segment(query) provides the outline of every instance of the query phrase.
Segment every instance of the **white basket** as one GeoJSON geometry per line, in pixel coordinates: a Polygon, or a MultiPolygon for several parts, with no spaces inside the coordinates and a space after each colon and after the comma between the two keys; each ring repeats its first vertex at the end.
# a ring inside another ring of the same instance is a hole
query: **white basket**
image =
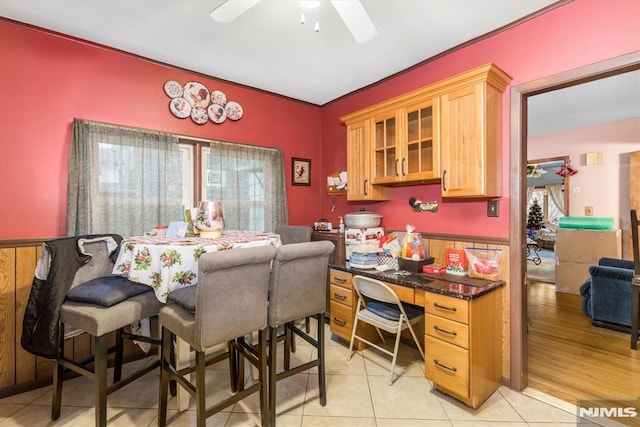
{"type": "Polygon", "coordinates": [[[385,255],[381,254],[379,255],[378,256],[378,265],[384,265],[396,270],[399,268],[398,262],[397,258],[395,258],[389,255],[385,255]]]}

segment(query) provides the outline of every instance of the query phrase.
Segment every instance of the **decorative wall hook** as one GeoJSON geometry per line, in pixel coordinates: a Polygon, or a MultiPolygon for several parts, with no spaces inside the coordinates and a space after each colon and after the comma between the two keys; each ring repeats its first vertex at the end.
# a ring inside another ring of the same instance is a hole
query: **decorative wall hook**
{"type": "Polygon", "coordinates": [[[432,212],[438,212],[438,201],[426,202],[422,202],[421,198],[413,198],[412,196],[409,200],[409,204],[414,212],[423,212],[427,211],[432,212]]]}

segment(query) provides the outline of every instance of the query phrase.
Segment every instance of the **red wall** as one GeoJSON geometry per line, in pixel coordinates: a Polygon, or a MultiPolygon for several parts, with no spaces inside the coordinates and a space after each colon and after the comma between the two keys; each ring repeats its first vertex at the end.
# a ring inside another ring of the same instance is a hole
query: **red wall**
{"type": "Polygon", "coordinates": [[[312,159],[312,187],[292,187],[288,183],[289,219],[292,224],[313,223],[321,208],[321,200],[316,196],[324,187],[321,166],[321,108],[242,87],[140,59],[133,56],[0,20],[0,240],[65,236],[66,232],[67,161],[72,118],[77,118],[159,130],[190,136],[224,140],[284,149],[287,180],[290,184],[290,158],[297,157],[312,159]],[[176,80],[182,83],[191,80],[200,81],[210,89],[220,89],[244,107],[244,117],[236,122],[226,121],[222,124],[197,125],[189,119],[180,120],[171,114],[168,107],[169,98],[164,94],[163,85],[166,80],[176,80]]]}
{"type": "MultiPolygon", "coordinates": [[[[361,92],[324,106],[322,134],[326,152],[332,153],[324,159],[324,175],[346,168],[346,129],[338,117],[490,62],[495,63],[513,77],[512,86],[585,65],[640,50],[640,1],[576,0],[511,29],[419,67],[393,79],[361,92]]],[[[323,198],[323,216],[335,222],[339,216],[362,207],[383,214],[382,225],[388,229],[402,229],[409,223],[422,232],[461,234],[496,237],[509,237],[509,119],[510,99],[508,86],[503,99],[503,196],[500,200],[500,218],[486,217],[486,200],[466,201],[441,200],[439,184],[396,188],[392,190],[392,201],[367,204],[347,203],[344,196],[336,197],[337,209],[331,214],[331,198],[324,193],[323,198]],[[413,213],[408,203],[410,196],[420,196],[423,201],[441,201],[438,213],[413,213]]]]}
{"type": "Polygon", "coordinates": [[[171,132],[186,135],[282,148],[285,153],[287,179],[290,183],[290,157],[312,158],[312,187],[287,187],[290,223],[309,224],[323,216],[337,224],[339,216],[363,207],[383,214],[383,227],[401,230],[408,222],[425,232],[507,237],[509,233],[509,88],[505,91],[503,113],[503,176],[504,186],[499,218],[486,218],[486,201],[442,201],[438,184],[392,189],[393,201],[365,205],[346,202],[346,196],[335,197],[337,209],[331,213],[332,200],[325,192],[326,175],[346,168],[346,132],[338,117],[359,109],[489,62],[494,62],[513,77],[513,85],[631,52],[640,50],[640,2],[623,0],[576,0],[512,29],[443,57],[381,84],[319,108],[138,59],[131,56],[0,20],[0,240],[61,236],[65,234],[67,157],[71,122],[74,117],[171,132]],[[174,117],[168,112],[168,99],[162,91],[163,83],[169,79],[181,81],[198,80],[211,89],[221,89],[244,107],[245,115],[240,121],[200,126],[174,117]],[[407,203],[410,195],[441,202],[438,213],[413,213],[407,203]]]}

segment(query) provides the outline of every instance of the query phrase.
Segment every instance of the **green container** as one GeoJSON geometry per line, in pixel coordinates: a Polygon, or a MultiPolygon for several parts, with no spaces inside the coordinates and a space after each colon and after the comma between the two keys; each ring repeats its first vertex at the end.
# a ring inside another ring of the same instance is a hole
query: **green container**
{"type": "Polygon", "coordinates": [[[605,230],[614,230],[614,219],[605,217],[560,217],[559,222],[559,227],[566,229],[582,229],[605,230]]]}

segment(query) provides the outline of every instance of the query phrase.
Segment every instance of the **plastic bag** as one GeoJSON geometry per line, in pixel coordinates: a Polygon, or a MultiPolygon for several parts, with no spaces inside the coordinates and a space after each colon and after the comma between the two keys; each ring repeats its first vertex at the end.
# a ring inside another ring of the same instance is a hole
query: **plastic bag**
{"type": "Polygon", "coordinates": [[[495,280],[498,278],[500,261],[502,253],[502,249],[494,249],[470,247],[465,247],[464,249],[468,264],[468,273],[469,277],[474,277],[489,280],[495,280]]]}
{"type": "Polygon", "coordinates": [[[406,226],[407,231],[403,238],[402,243],[402,248],[401,257],[405,259],[409,259],[417,261],[425,259],[426,253],[421,233],[413,233],[415,227],[411,225],[406,226]]]}

